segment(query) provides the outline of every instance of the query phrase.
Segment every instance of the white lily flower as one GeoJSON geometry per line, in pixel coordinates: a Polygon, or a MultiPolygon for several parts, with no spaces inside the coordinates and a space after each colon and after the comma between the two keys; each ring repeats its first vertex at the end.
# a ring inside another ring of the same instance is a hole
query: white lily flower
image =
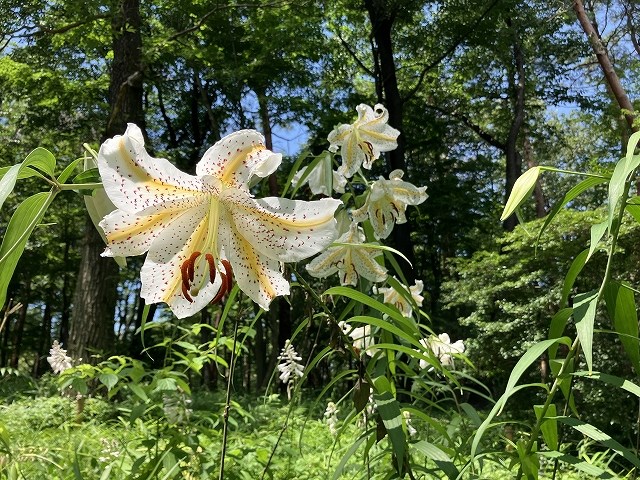
{"type": "MultiPolygon", "coordinates": [[[[383,303],[394,305],[401,313],[404,317],[411,318],[413,309],[410,302],[393,287],[376,288],[377,293],[383,294],[383,303]]],[[[410,293],[417,306],[422,306],[424,298],[421,294],[424,287],[422,280],[417,280],[414,285],[409,288],[410,293]]]]}
{"type": "Polygon", "coordinates": [[[396,223],[401,224],[407,221],[405,214],[407,205],[419,205],[427,199],[426,187],[417,187],[410,183],[401,180],[404,173],[401,169],[390,172],[389,181],[380,176],[373,184],[364,205],[359,209],[352,211],[352,216],[355,221],[364,221],[368,217],[372,225],[375,237],[380,240],[388,237],[396,223]]]}
{"type": "Polygon", "coordinates": [[[374,259],[382,255],[383,251],[362,245],[366,238],[362,228],[358,227],[357,223],[353,222],[348,231],[335,241],[339,243],[349,243],[354,245],[332,247],[311,261],[306,267],[309,273],[315,277],[324,278],[338,271],[341,285],[349,285],[356,286],[359,277],[361,276],[373,282],[381,282],[387,278],[386,269],[374,259]]]}
{"type": "MultiPolygon", "coordinates": [[[[302,184],[307,183],[312,193],[316,195],[321,194],[328,196],[332,195],[332,189],[339,193],[344,193],[347,180],[343,175],[332,169],[332,162],[331,155],[326,151],[324,157],[316,164],[311,172],[307,176],[302,184]]],[[[308,165],[299,169],[293,177],[291,182],[294,187],[298,186],[301,179],[307,170],[308,165]]]]}
{"type": "Polygon", "coordinates": [[[105,191],[117,209],[100,222],[109,243],[103,256],[132,256],[148,252],[141,274],[142,285],[141,296],[149,303],[166,302],[178,319],[193,315],[211,302],[217,300],[231,289],[232,270],[240,289],[265,310],[275,296],[289,294],[289,281],[281,274],[281,262],[292,262],[307,258],[326,248],[337,236],[334,212],[341,203],[333,199],[305,202],[273,197],[254,200],[248,186],[251,178],[269,176],[281,164],[281,156],[265,149],[263,136],[254,130],[243,130],[224,137],[206,152],[196,168],[196,177],[182,172],[167,160],[153,158],[146,152],[141,130],[130,123],[125,134],[108,140],[100,148],[98,163],[105,191]]]}
{"type": "Polygon", "coordinates": [[[348,335],[353,341],[353,347],[360,352],[364,351],[369,356],[374,356],[378,349],[371,346],[375,345],[374,339],[371,333],[371,326],[367,324],[360,327],[351,327],[351,325],[341,320],[338,325],[346,335],[348,335]]]}
{"type": "MultiPolygon", "coordinates": [[[[437,337],[432,335],[431,337],[420,340],[420,344],[424,346],[426,349],[430,349],[439,360],[442,365],[446,367],[453,367],[454,363],[453,354],[465,353],[465,346],[463,340],[458,340],[452,344],[449,335],[446,333],[442,333],[437,337]]],[[[420,360],[419,364],[422,369],[426,368],[429,364],[424,360],[420,360]]]]}
{"type": "Polygon", "coordinates": [[[335,153],[340,146],[341,148],[342,165],[338,168],[338,172],[347,178],[351,178],[358,170],[362,166],[367,169],[371,169],[373,161],[380,157],[381,152],[391,151],[397,148],[397,138],[400,132],[387,124],[389,115],[385,107],[379,104],[375,105],[374,109],[365,104],[361,104],[356,107],[358,118],[353,124],[344,124],[337,127],[329,134],[328,140],[331,144],[329,150],[335,153]]]}

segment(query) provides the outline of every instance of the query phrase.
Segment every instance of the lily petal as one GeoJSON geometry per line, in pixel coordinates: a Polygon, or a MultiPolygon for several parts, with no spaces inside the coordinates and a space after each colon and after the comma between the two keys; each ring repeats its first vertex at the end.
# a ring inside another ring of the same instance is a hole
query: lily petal
{"type": "Polygon", "coordinates": [[[272,197],[261,199],[252,199],[243,190],[229,188],[225,190],[220,201],[225,205],[234,225],[234,230],[246,240],[250,240],[253,249],[270,258],[285,262],[295,262],[314,255],[332,243],[336,236],[336,223],[333,212],[343,203],[331,198],[308,202],[272,197]]]}
{"type": "Polygon", "coordinates": [[[240,289],[263,309],[267,311],[272,300],[277,296],[289,294],[290,289],[289,282],[285,279],[280,270],[280,262],[264,255],[254,248],[253,242],[246,239],[243,232],[236,226],[230,216],[226,215],[220,218],[219,235],[224,249],[224,253],[232,265],[234,277],[240,289]]]}
{"type": "Polygon", "coordinates": [[[266,149],[263,135],[254,130],[242,130],[228,135],[217,142],[206,151],[196,168],[196,173],[199,177],[209,175],[219,178],[224,184],[238,188],[246,188],[252,176],[265,177],[274,172],[280,164],[282,158],[281,154],[276,154],[266,149]]]}
{"type": "Polygon", "coordinates": [[[98,166],[106,193],[116,207],[128,213],[149,214],[170,208],[177,210],[190,208],[200,202],[199,193],[204,190],[202,181],[181,171],[166,159],[151,157],[144,148],[144,140],[140,130],[135,124],[129,124],[124,135],[111,138],[103,143],[98,154],[98,166]]]}
{"type": "Polygon", "coordinates": [[[203,259],[195,270],[193,285],[202,285],[197,294],[191,295],[192,303],[184,296],[182,289],[182,276],[181,267],[188,258],[195,252],[201,252],[208,232],[208,205],[201,205],[200,207],[178,216],[164,227],[161,236],[156,237],[150,245],[149,252],[141,270],[142,289],[141,296],[149,303],[166,302],[179,319],[191,315],[205,307],[216,296],[222,285],[221,275],[216,275],[214,282],[210,282],[208,265],[203,259]]]}

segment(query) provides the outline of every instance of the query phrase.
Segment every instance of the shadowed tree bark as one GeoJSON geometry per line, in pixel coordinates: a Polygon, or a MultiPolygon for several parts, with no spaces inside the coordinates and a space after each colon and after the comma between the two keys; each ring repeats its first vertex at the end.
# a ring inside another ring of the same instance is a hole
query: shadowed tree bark
{"type": "MultiPolygon", "coordinates": [[[[89,362],[91,354],[99,352],[103,355],[111,354],[114,344],[114,315],[118,277],[118,268],[113,259],[100,257],[105,244],[87,216],[87,226],[83,241],[81,262],[74,297],[74,304],[69,335],[69,352],[74,357],[80,357],[89,362]]],[[[136,123],[144,131],[142,68],[142,46],[140,8],[139,0],[121,0],[113,4],[112,30],[113,60],[109,88],[110,114],[105,131],[104,139],[123,133],[128,122],[136,123]]]]}

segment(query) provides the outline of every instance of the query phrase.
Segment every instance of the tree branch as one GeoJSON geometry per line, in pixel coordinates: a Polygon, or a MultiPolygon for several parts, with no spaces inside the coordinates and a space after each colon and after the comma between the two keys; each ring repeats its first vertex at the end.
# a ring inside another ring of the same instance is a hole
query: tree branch
{"type": "MultiPolygon", "coordinates": [[[[417,94],[428,72],[437,66],[446,58],[454,52],[466,39],[468,35],[464,34],[458,37],[441,55],[424,67],[415,86],[408,92],[406,96],[402,98],[403,103],[409,100],[417,94]]],[[[493,8],[500,0],[493,0],[484,12],[477,18],[474,21],[469,27],[465,28],[465,32],[471,31],[479,25],[493,8]]]]}
{"type": "Polygon", "coordinates": [[[348,43],[343,38],[339,33],[336,33],[337,38],[339,39],[342,45],[350,56],[354,59],[357,64],[364,72],[373,77],[375,77],[374,72],[370,69],[358,58],[357,54],[353,51],[348,43]]]}
{"type": "Polygon", "coordinates": [[[634,24],[633,25],[632,17],[635,12],[635,7],[632,3],[626,4],[625,2],[624,7],[626,16],[627,24],[632,43],[636,51],[640,56],[640,43],[638,39],[637,31],[634,24]]]}
{"type": "Polygon", "coordinates": [[[619,106],[622,111],[627,122],[632,131],[638,130],[634,125],[634,109],[627,95],[613,66],[605,48],[601,41],[599,32],[589,19],[583,5],[582,0],[573,0],[573,8],[580,24],[588,38],[605,77],[607,83],[619,106]]]}

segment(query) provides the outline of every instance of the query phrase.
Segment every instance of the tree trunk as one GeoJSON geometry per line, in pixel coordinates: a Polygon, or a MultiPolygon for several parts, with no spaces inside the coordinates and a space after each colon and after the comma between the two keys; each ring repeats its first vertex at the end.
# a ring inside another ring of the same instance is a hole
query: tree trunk
{"type": "MultiPolygon", "coordinates": [[[[389,172],[399,168],[406,172],[405,153],[405,141],[403,133],[403,102],[398,86],[395,62],[393,54],[392,30],[395,19],[395,13],[384,0],[365,0],[365,4],[372,27],[372,36],[375,42],[375,64],[379,68],[380,82],[385,98],[378,98],[379,103],[384,103],[389,113],[389,125],[397,129],[401,132],[397,140],[398,145],[396,149],[387,153],[388,168],[389,172]]],[[[412,229],[410,219],[407,223],[395,225],[393,232],[393,246],[407,257],[411,264],[415,263],[411,233],[412,229]]],[[[412,284],[415,279],[413,269],[403,260],[399,258],[399,263],[408,282],[412,284]]]]}
{"type": "MultiPolygon", "coordinates": [[[[86,231],[83,243],[81,262],[74,297],[74,305],[70,328],[69,351],[72,356],[89,360],[90,354],[97,351],[107,355],[113,351],[114,337],[114,316],[118,275],[118,268],[113,259],[99,257],[104,248],[103,241],[87,215],[86,231]]],[[[124,132],[127,122],[135,123],[144,131],[143,93],[142,76],[142,39],[140,30],[141,22],[139,8],[139,0],[121,0],[114,5],[112,24],[113,60],[109,87],[110,115],[105,131],[105,139],[124,132]]]]}
{"type": "Polygon", "coordinates": [[[46,304],[41,325],[37,348],[37,355],[33,366],[32,375],[36,378],[46,371],[46,366],[47,362],[46,359],[49,348],[52,343],[51,336],[51,326],[52,322],[51,307],[51,298],[54,292],[50,292],[48,296],[48,300],[46,304]]]}
{"type": "Polygon", "coordinates": [[[24,288],[22,307],[20,308],[15,326],[13,329],[12,346],[12,352],[10,364],[11,368],[18,368],[23,335],[27,314],[30,295],[31,285],[29,281],[27,281],[24,288]]]}
{"type": "MultiPolygon", "coordinates": [[[[514,92],[514,114],[507,139],[505,152],[506,156],[506,177],[505,202],[509,197],[516,181],[522,172],[522,158],[517,149],[517,142],[524,120],[525,98],[525,81],[524,58],[523,52],[520,43],[517,28],[513,26],[511,20],[508,18],[507,23],[513,30],[514,39],[513,44],[513,54],[515,67],[515,71],[511,79],[511,87],[514,92]]],[[[503,222],[503,228],[507,231],[512,231],[518,223],[517,217],[514,213],[503,222]]]]}

